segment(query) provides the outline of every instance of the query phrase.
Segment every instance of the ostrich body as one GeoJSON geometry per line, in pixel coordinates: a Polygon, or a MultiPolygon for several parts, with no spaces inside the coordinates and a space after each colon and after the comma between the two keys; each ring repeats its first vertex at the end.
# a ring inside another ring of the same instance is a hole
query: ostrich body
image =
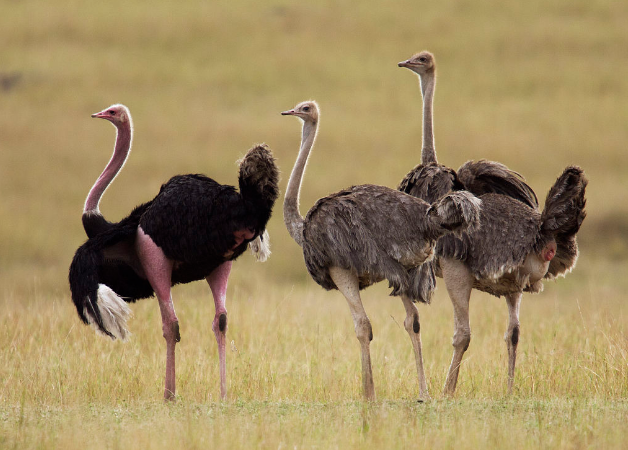
{"type": "Polygon", "coordinates": [[[422,161],[400,182],[399,191],[427,200],[464,188],[480,198],[483,206],[480,215],[480,227],[463,232],[460,236],[445,236],[438,241],[435,259],[428,266],[421,282],[426,286],[424,290],[431,292],[435,285],[434,275],[443,277],[454,308],[454,352],[444,388],[445,395],[454,395],[461,360],[470,342],[469,305],[471,290],[475,289],[506,298],[509,312],[508,326],[505,336],[509,357],[508,372],[508,392],[512,393],[517,347],[520,335],[519,310],[523,292],[539,293],[543,289],[542,279],[563,276],[574,268],[578,255],[576,235],[585,216],[585,193],[587,181],[582,170],[576,166],[567,167],[549,191],[544,208],[540,213],[537,197],[522,176],[499,163],[483,160],[466,162],[457,172],[436,163],[432,125],[432,104],[435,86],[435,60],[430,52],[421,52],[398,64],[419,74],[424,101],[422,161]]]}
{"type": "Polygon", "coordinates": [[[203,175],[192,174],[175,176],[163,185],[154,199],[135,208],[127,217],[116,223],[106,221],[98,210],[98,204],[103,193],[121,168],[131,148],[132,125],[128,109],[122,105],[114,105],[92,116],[109,120],[118,130],[113,157],[88,195],[82,222],[89,238],[76,252],[69,271],[69,278],[73,301],[83,322],[92,324],[100,332],[112,338],[126,339],[126,319],[131,312],[126,303],[156,295],[160,306],[163,333],[167,346],[166,376],[164,398],[175,399],[175,344],[180,341],[179,327],[170,292],[173,285],[204,279],[208,282],[214,298],[216,311],[212,326],[218,343],[222,399],[226,397],[226,332],[227,328],[226,289],[232,262],[245,251],[250,241],[257,240],[258,259],[264,260],[268,253],[265,229],[278,193],[278,171],[271,151],[264,145],[258,145],[247,152],[239,167],[239,193],[234,187],[221,184],[203,175]]]}
{"type": "Polygon", "coordinates": [[[401,296],[407,314],[404,324],[413,344],[421,399],[429,398],[423,367],[418,310],[414,302],[427,300],[418,282],[417,273],[423,263],[432,258],[434,246],[439,237],[475,225],[478,219],[480,202],[467,192],[449,194],[432,205],[424,201],[382,186],[368,185],[353,186],[318,200],[303,219],[299,212],[299,197],[301,182],[309,154],[315,139],[319,118],[319,111],[316,102],[307,101],[281,114],[296,116],[303,120],[303,133],[300,151],[288,183],[284,205],[284,220],[291,236],[302,248],[307,269],[314,280],[325,289],[339,289],[347,299],[354,323],[356,334],[361,347],[363,392],[367,399],[374,399],[374,389],[369,348],[372,337],[372,327],[361,302],[359,290],[386,278],[393,289],[391,295],[401,296]]]}

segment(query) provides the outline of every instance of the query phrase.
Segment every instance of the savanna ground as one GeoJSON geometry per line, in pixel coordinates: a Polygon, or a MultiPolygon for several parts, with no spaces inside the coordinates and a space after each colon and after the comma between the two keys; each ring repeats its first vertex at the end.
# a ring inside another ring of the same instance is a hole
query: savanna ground
{"type": "Polygon", "coordinates": [[[628,278],[628,173],[625,155],[628,132],[627,2],[558,0],[543,2],[446,1],[422,4],[415,1],[220,1],[50,2],[6,0],[0,10],[0,448],[412,448],[623,448],[628,437],[628,278]],[[324,292],[308,279],[299,250],[283,227],[279,205],[269,227],[275,254],[263,265],[245,255],[235,264],[229,290],[228,401],[220,402],[216,345],[210,328],[214,302],[202,282],[173,290],[182,333],[177,355],[177,403],[162,403],[165,349],[155,300],[135,304],[129,343],[101,339],[79,322],[67,291],[67,266],[84,237],[79,216],[86,193],[110,156],[115,130],[88,116],[117,101],[129,105],[134,116],[136,136],[130,160],[103,199],[101,209],[109,220],[119,220],[135,205],[152,197],[162,183],[175,173],[204,172],[223,182],[236,183],[236,160],[255,142],[265,141],[273,148],[283,171],[282,191],[298,149],[300,124],[278,113],[312,97],[322,108],[321,131],[303,184],[302,212],[319,197],[354,183],[393,185],[418,161],[420,142],[420,96],[416,77],[395,65],[420,49],[433,50],[440,66],[434,115],[439,161],[455,168],[471,157],[499,160],[524,174],[541,199],[566,164],[579,163],[589,176],[587,217],[580,235],[581,256],[577,269],[565,279],[547,283],[543,294],[524,297],[515,393],[506,397],[505,302],[474,292],[471,306],[472,342],[463,364],[455,399],[443,399],[440,394],[451,354],[452,310],[441,282],[432,306],[420,306],[426,370],[433,401],[418,405],[416,373],[400,300],[388,297],[384,285],[364,291],[364,302],[375,329],[372,350],[377,402],[362,403],[358,346],[344,298],[336,292],[324,292]]]}

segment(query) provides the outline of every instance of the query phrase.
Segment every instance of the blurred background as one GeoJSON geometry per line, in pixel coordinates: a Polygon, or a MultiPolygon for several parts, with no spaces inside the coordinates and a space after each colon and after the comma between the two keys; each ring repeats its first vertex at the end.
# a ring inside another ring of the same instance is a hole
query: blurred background
{"type": "Polygon", "coordinates": [[[67,270],[75,249],[85,240],[80,218],[85,197],[111,155],[116,131],[108,124],[89,117],[117,101],[130,107],[135,126],[134,148],[124,169],[105,194],[100,209],[108,220],[119,221],[135,206],[154,197],[161,184],[177,173],[204,173],[223,183],[237,184],[237,161],[254,143],[266,142],[274,151],[282,171],[282,193],[269,226],[273,255],[267,264],[258,264],[246,253],[234,268],[235,283],[250,278],[290,284],[310,283],[300,251],[283,226],[281,208],[283,193],[299,147],[301,122],[278,114],[303,100],[317,99],[322,111],[321,129],[303,183],[301,210],[304,215],[317,199],[352,184],[373,183],[393,187],[419,162],[421,142],[421,98],[417,76],[396,64],[424,48],[434,53],[439,67],[435,103],[435,134],[439,162],[456,168],[469,159],[495,159],[524,175],[543,203],[548,189],[567,164],[583,166],[589,179],[587,216],[580,234],[581,258],[574,279],[588,279],[588,284],[609,283],[625,272],[628,243],[628,206],[626,152],[628,113],[628,3],[620,1],[573,0],[498,2],[483,0],[444,0],[434,4],[414,0],[374,1],[208,1],[122,0],[46,2],[31,0],[3,0],[0,9],[0,279],[4,298],[35,294],[68,297],[67,270]]]}

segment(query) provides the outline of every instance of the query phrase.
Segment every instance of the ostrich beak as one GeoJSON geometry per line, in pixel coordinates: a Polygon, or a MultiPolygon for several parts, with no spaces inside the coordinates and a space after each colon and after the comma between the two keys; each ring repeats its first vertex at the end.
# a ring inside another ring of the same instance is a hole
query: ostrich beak
{"type": "Polygon", "coordinates": [[[409,61],[410,60],[406,60],[398,63],[398,67],[406,67],[407,69],[409,61]]]}
{"type": "Polygon", "coordinates": [[[95,113],[90,116],[93,118],[104,118],[105,114],[105,111],[100,111],[102,112],[95,113]]]}
{"type": "Polygon", "coordinates": [[[293,108],[292,110],[283,111],[282,110],[281,115],[295,115],[295,111],[293,108]]]}

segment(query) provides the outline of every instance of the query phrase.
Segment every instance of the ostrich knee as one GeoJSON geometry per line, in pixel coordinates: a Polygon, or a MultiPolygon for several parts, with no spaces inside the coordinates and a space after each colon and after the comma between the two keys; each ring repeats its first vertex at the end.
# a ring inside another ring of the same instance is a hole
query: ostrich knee
{"type": "Polygon", "coordinates": [[[454,333],[452,344],[455,350],[465,352],[468,348],[470,343],[471,337],[471,332],[468,330],[458,330],[454,333]]]}
{"type": "Polygon", "coordinates": [[[419,334],[420,332],[420,325],[419,318],[417,314],[412,314],[411,316],[407,316],[404,321],[404,326],[409,335],[415,334],[419,334]]]}
{"type": "Polygon", "coordinates": [[[181,341],[180,335],[178,319],[174,321],[169,323],[164,323],[162,328],[163,336],[167,342],[173,342],[177,343],[181,341]]]}
{"type": "Polygon", "coordinates": [[[508,329],[504,337],[505,340],[508,346],[508,347],[512,347],[516,348],[518,344],[520,332],[520,330],[519,323],[508,329]]]}
{"type": "Polygon", "coordinates": [[[218,339],[220,335],[226,335],[227,327],[227,313],[228,312],[224,311],[219,313],[217,312],[213,321],[212,325],[212,329],[218,339]]]}
{"type": "Polygon", "coordinates": [[[372,329],[370,321],[366,316],[357,320],[355,324],[355,330],[357,338],[361,344],[367,344],[371,342],[373,338],[372,329]]]}
{"type": "Polygon", "coordinates": [[[218,346],[219,362],[220,377],[221,393],[221,397],[223,400],[227,398],[226,367],[226,342],[227,320],[227,313],[224,307],[219,307],[212,323],[212,328],[214,332],[218,346]]]}

